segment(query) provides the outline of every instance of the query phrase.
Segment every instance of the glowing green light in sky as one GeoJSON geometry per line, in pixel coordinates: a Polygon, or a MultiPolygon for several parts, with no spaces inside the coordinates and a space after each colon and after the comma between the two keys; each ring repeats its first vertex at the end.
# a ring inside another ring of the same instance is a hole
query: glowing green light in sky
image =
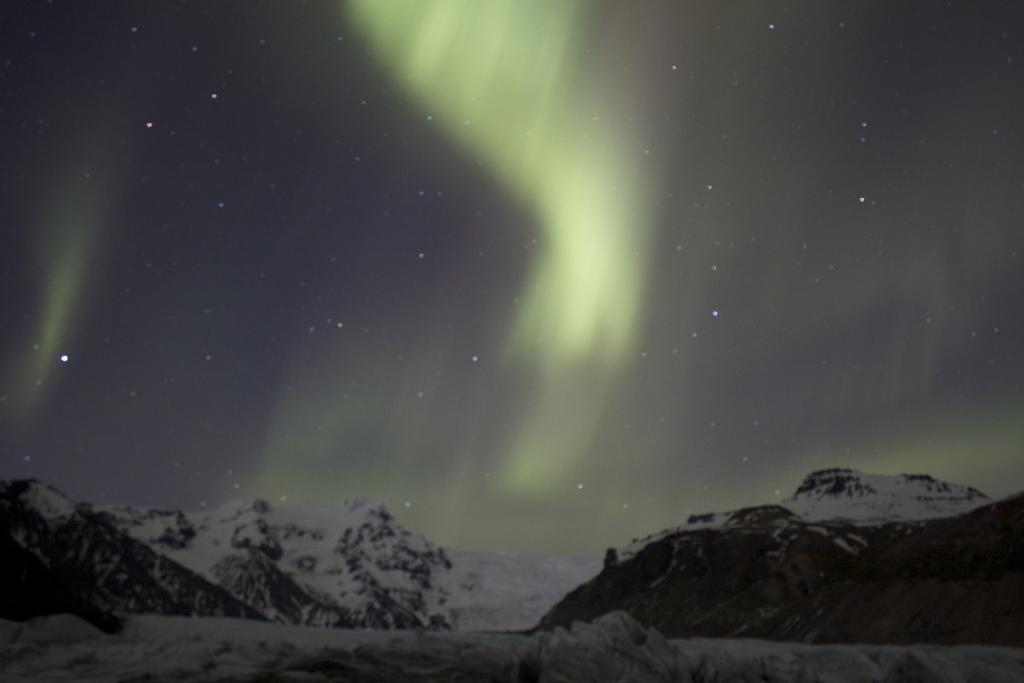
{"type": "Polygon", "coordinates": [[[546,236],[542,251],[530,274],[509,339],[509,362],[526,361],[536,374],[535,393],[510,444],[501,483],[515,491],[536,492],[565,472],[588,446],[602,414],[615,371],[631,347],[639,311],[647,230],[634,182],[626,171],[623,138],[607,105],[586,88],[580,64],[584,4],[575,0],[516,0],[507,2],[468,0],[354,0],[346,5],[380,60],[450,138],[483,163],[501,185],[533,210],[546,236]]]}
{"type": "MultiPolygon", "coordinates": [[[[96,249],[101,223],[98,195],[95,187],[87,186],[83,179],[53,185],[61,189],[58,202],[40,210],[41,221],[33,228],[33,245],[40,278],[36,292],[37,300],[36,315],[31,328],[31,338],[23,340],[13,366],[5,369],[5,375],[16,389],[13,405],[22,419],[30,419],[45,402],[56,383],[55,373],[63,361],[63,354],[75,355],[70,345],[75,333],[75,323],[87,301],[87,287],[96,257],[96,249]]],[[[45,201],[53,203],[53,195],[48,195],[45,201]]]]}

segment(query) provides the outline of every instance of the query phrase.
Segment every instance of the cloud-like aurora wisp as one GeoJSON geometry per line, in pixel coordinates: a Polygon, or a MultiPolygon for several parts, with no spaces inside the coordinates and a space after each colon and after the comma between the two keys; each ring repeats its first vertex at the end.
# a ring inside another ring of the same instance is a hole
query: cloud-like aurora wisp
{"type": "Polygon", "coordinates": [[[618,369],[632,344],[638,320],[648,231],[637,195],[636,179],[627,172],[622,133],[609,124],[608,107],[586,87],[580,67],[584,3],[574,0],[479,1],[475,0],[353,0],[344,4],[355,23],[365,34],[377,58],[446,133],[470,155],[482,162],[505,189],[533,210],[545,234],[542,254],[533,266],[508,340],[509,363],[527,362],[536,374],[535,388],[516,431],[509,441],[498,483],[513,492],[539,492],[555,484],[590,447],[618,369]]]}
{"type": "Polygon", "coordinates": [[[42,200],[52,205],[40,211],[41,221],[33,227],[33,249],[37,264],[35,269],[41,276],[38,291],[37,315],[31,323],[29,339],[22,340],[14,364],[4,369],[4,377],[15,390],[11,403],[17,419],[31,421],[48,399],[56,384],[55,372],[60,365],[59,356],[66,351],[75,362],[75,352],[71,346],[86,298],[97,255],[98,238],[103,228],[100,192],[85,179],[78,178],[56,184],[61,190],[59,203],[52,203],[52,194],[42,200]]]}

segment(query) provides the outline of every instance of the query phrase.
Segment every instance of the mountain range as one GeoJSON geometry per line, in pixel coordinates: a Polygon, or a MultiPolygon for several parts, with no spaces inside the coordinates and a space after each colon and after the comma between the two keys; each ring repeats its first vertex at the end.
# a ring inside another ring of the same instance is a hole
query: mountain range
{"type": "Polygon", "coordinates": [[[264,500],[233,501],[217,509],[198,513],[72,502],[56,489],[36,480],[0,482],[0,542],[5,560],[0,571],[5,586],[19,586],[0,597],[0,617],[18,619],[58,612],[76,613],[107,631],[116,628],[118,615],[152,613],[191,616],[237,616],[288,624],[361,629],[504,630],[528,628],[567,591],[600,570],[597,559],[446,550],[401,527],[384,506],[361,500],[318,506],[273,507],[264,500]]]}
{"type": "Polygon", "coordinates": [[[620,609],[669,637],[738,637],[823,643],[978,643],[1024,646],[1024,494],[994,502],[977,490],[919,475],[869,475],[842,468],[811,472],[792,497],[778,504],[752,507],[730,512],[691,516],[686,524],[636,541],[622,550],[608,550],[602,572],[567,595],[540,621],[541,630],[593,618],[620,609]]]}
{"type": "Polygon", "coordinates": [[[237,617],[287,624],[355,629],[471,630],[551,630],[620,610],[668,637],[737,637],[810,642],[1024,644],[1024,495],[993,501],[977,490],[921,475],[881,475],[831,468],[810,473],[790,497],[775,504],[690,516],[685,523],[607,551],[604,562],[588,559],[449,550],[401,527],[383,506],[360,500],[317,506],[274,507],[262,500],[235,501],[201,513],[75,503],[55,489],[35,480],[0,482],[0,580],[13,588],[0,595],[0,618],[22,620],[41,614],[73,612],[105,630],[115,630],[122,616],[130,614],[237,617]]]}

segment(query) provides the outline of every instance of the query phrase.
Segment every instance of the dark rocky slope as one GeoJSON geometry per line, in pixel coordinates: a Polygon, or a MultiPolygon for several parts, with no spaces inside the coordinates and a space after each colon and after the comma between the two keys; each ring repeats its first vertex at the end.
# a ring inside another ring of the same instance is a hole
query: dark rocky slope
{"type": "Polygon", "coordinates": [[[231,616],[263,619],[262,615],[217,586],[128,536],[113,525],[105,515],[94,513],[87,507],[76,507],[54,489],[35,481],[0,482],[0,549],[3,553],[0,574],[4,588],[0,602],[0,618],[23,620],[33,616],[66,612],[78,615],[108,632],[117,628],[120,615],[146,613],[194,616],[231,616]]]}
{"type": "Polygon", "coordinates": [[[657,537],[624,560],[611,550],[601,574],[572,592],[544,617],[538,628],[568,625],[575,620],[589,620],[613,610],[624,610],[670,637],[748,637],[811,642],[916,643],[979,643],[1024,646],[1024,499],[1023,495],[983,506],[954,517],[869,525],[840,520],[813,521],[780,506],[751,507],[728,515],[725,523],[707,528],[682,529],[657,537]]]}

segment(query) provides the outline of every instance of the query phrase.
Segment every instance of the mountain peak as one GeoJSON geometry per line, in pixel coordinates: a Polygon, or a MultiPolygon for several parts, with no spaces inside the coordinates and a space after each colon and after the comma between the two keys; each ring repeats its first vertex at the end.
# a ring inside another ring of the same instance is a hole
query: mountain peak
{"type": "Polygon", "coordinates": [[[344,499],[323,503],[292,503],[274,505],[262,498],[241,498],[228,500],[208,511],[197,511],[191,514],[197,517],[211,516],[222,521],[233,519],[270,516],[286,518],[299,517],[308,519],[313,518],[324,521],[347,522],[368,517],[377,517],[387,522],[393,518],[384,503],[367,498],[344,499]]]}
{"type": "Polygon", "coordinates": [[[926,474],[871,474],[848,468],[837,467],[813,471],[807,475],[792,496],[777,503],[729,511],[689,515],[685,524],[634,540],[617,554],[621,558],[629,558],[651,543],[674,533],[704,529],[718,529],[763,523],[767,519],[781,521],[790,517],[807,522],[841,521],[864,525],[878,525],[890,522],[912,522],[960,515],[991,502],[986,495],[974,488],[942,481],[926,474]]]}
{"type": "Polygon", "coordinates": [[[940,480],[926,474],[869,474],[847,468],[831,468],[814,471],[807,475],[792,497],[782,501],[782,505],[807,520],[844,519],[861,522],[910,521],[958,515],[989,502],[988,497],[977,489],[940,480]]]}
{"type": "Polygon", "coordinates": [[[271,512],[272,508],[271,504],[266,500],[259,498],[240,498],[238,499],[231,499],[212,509],[213,514],[220,518],[236,518],[248,515],[253,515],[258,516],[265,515],[271,512]]]}
{"type": "Polygon", "coordinates": [[[863,489],[860,478],[861,472],[848,468],[827,468],[810,472],[797,489],[794,495],[796,497],[813,492],[819,492],[823,494],[838,495],[845,493],[849,494],[855,489],[863,489]]]}
{"type": "Polygon", "coordinates": [[[20,499],[27,505],[35,509],[42,518],[50,522],[67,520],[76,510],[76,505],[60,491],[52,486],[36,479],[28,479],[0,482],[0,497],[5,495],[20,499]]]}

